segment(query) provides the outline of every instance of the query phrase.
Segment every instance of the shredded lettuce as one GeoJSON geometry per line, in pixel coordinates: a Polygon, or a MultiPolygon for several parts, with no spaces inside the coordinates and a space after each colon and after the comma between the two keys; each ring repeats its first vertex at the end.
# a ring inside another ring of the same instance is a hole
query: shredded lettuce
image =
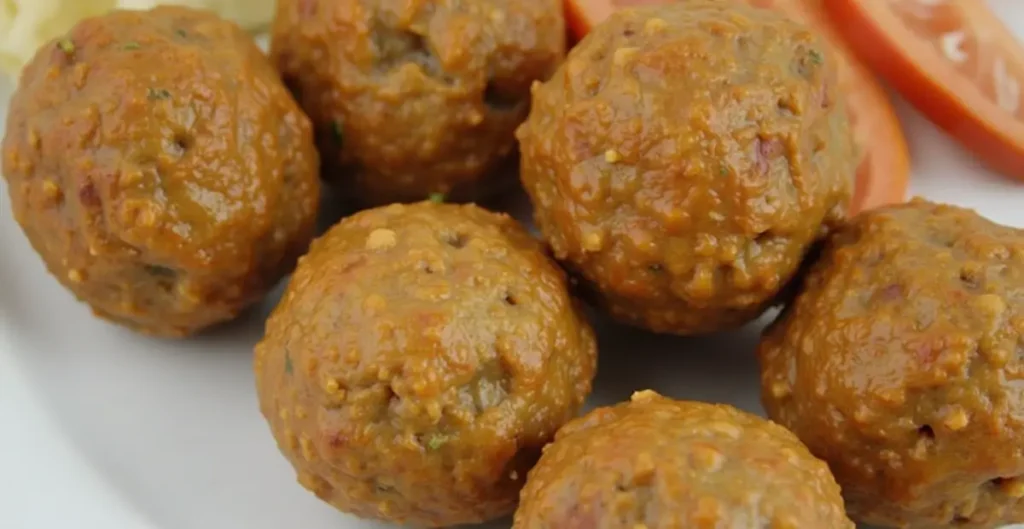
{"type": "Polygon", "coordinates": [[[42,45],[67,31],[83,18],[98,15],[115,8],[132,9],[148,9],[160,4],[173,4],[210,9],[250,30],[261,30],[266,28],[272,19],[275,0],[0,0],[0,73],[13,77],[18,75],[21,69],[35,54],[42,45]]]}

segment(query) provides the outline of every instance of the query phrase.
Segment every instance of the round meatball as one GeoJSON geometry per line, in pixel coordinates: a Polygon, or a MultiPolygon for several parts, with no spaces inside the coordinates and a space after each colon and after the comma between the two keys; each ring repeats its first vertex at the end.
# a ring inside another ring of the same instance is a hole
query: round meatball
{"type": "Polygon", "coordinates": [[[760,348],[764,403],[771,417],[793,430],[815,454],[829,462],[843,488],[851,515],[866,522],[897,527],[993,527],[1001,523],[1024,522],[1024,372],[1024,232],[992,223],[969,210],[919,201],[860,214],[831,237],[819,261],[813,266],[795,302],[766,332],[760,348]]]}
{"type": "Polygon", "coordinates": [[[362,517],[433,527],[481,522],[512,512],[527,471],[558,428],[576,414],[590,390],[595,370],[596,350],[593,332],[570,297],[563,272],[542,252],[542,247],[511,218],[473,207],[425,202],[366,210],[341,222],[314,243],[309,254],[302,259],[282,301],[268,320],[265,337],[256,349],[255,366],[260,404],[280,448],[297,470],[300,483],[337,508],[362,517]]]}
{"type": "Polygon", "coordinates": [[[537,223],[558,257],[581,277],[590,297],[619,320],[659,332],[691,334],[731,329],[758,316],[794,274],[810,244],[846,215],[856,158],[845,112],[838,99],[834,60],[820,38],[777,13],[718,1],[692,0],[676,4],[618,11],[584,38],[549,82],[535,87],[529,120],[518,130],[522,153],[522,180],[534,204],[537,223]]]}
{"type": "Polygon", "coordinates": [[[596,410],[562,428],[530,474],[514,519],[514,529],[671,529],[695,527],[745,527],[854,529],[852,522],[845,516],[840,491],[826,465],[813,457],[794,435],[774,423],[725,405],[670,400],[651,391],[635,392],[630,402],[596,410]]]}
{"type": "Polygon", "coordinates": [[[335,182],[345,196],[369,205],[422,200],[434,193],[447,193],[449,200],[468,200],[487,197],[515,183],[515,173],[506,163],[516,158],[514,130],[527,116],[531,82],[550,77],[565,53],[565,24],[560,0],[414,0],[399,2],[376,0],[279,0],[270,51],[285,80],[314,121],[326,179],[335,182]]]}
{"type": "Polygon", "coordinates": [[[242,29],[208,12],[177,7],[160,7],[150,11],[116,11],[80,22],[67,34],[43,46],[24,71],[10,107],[2,154],[14,215],[53,275],[100,316],[147,334],[182,337],[231,318],[258,299],[293,267],[312,239],[319,196],[318,161],[310,123],[280,81],[270,63],[242,29]]]}

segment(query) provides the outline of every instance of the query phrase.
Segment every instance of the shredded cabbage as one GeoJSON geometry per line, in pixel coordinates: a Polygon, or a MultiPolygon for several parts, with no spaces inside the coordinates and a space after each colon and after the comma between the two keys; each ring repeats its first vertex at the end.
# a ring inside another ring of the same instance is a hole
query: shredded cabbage
{"type": "Polygon", "coordinates": [[[250,30],[262,29],[268,25],[273,15],[275,0],[0,0],[0,71],[10,76],[17,75],[26,62],[32,58],[40,46],[51,39],[67,31],[82,18],[101,14],[113,8],[136,9],[149,9],[158,4],[175,4],[210,9],[250,30]]]}

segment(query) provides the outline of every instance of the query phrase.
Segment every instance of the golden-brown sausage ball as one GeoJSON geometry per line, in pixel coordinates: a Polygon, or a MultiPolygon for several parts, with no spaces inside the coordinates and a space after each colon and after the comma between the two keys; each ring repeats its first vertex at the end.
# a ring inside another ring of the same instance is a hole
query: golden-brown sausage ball
{"type": "Polygon", "coordinates": [[[904,528],[990,528],[1024,519],[1024,339],[1024,231],[992,223],[969,210],[922,201],[864,212],[834,234],[791,308],[766,332],[760,349],[764,404],[772,417],[795,432],[814,453],[828,462],[843,490],[851,516],[867,523],[904,528]]]}
{"type": "Polygon", "coordinates": [[[257,348],[255,364],[260,404],[280,447],[296,469],[301,483],[338,509],[367,518],[431,527],[480,522],[511,513],[527,472],[557,429],[576,414],[590,390],[595,370],[596,352],[594,334],[568,293],[565,275],[542,251],[541,246],[511,218],[471,206],[423,203],[366,210],[342,221],[316,242],[300,264],[281,303],[267,322],[266,335],[257,348]]]}
{"type": "Polygon", "coordinates": [[[630,402],[596,410],[562,428],[530,474],[514,519],[514,529],[670,529],[711,528],[853,529],[853,524],[845,515],[839,489],[824,462],[813,457],[794,435],[778,425],[728,406],[672,400],[649,391],[635,393],[630,402]]]}
{"type": "Polygon", "coordinates": [[[691,334],[732,329],[758,316],[794,275],[810,245],[845,215],[857,160],[843,104],[839,99],[833,56],[817,34],[775,12],[722,1],[692,0],[666,5],[620,10],[592,30],[569,55],[552,79],[534,89],[531,115],[518,132],[521,143],[521,177],[535,207],[536,222],[558,258],[581,276],[593,299],[619,320],[660,332],[691,334]]]}
{"type": "Polygon", "coordinates": [[[250,36],[240,28],[208,12],[178,7],[159,7],[149,11],[118,11],[81,21],[65,35],[45,45],[25,69],[11,103],[1,154],[14,215],[52,274],[98,315],[147,334],[182,337],[231,318],[260,298],[290,269],[312,239],[319,196],[318,159],[310,124],[250,36]]]}
{"type": "Polygon", "coordinates": [[[515,153],[514,129],[527,117],[531,82],[549,77],[564,56],[565,26],[560,0],[415,0],[403,1],[365,0],[280,0],[273,30],[271,53],[284,78],[315,123],[325,176],[350,197],[369,205],[422,200],[434,193],[447,193],[449,200],[473,200],[493,195],[514,183],[515,170],[506,166],[515,153]]]}

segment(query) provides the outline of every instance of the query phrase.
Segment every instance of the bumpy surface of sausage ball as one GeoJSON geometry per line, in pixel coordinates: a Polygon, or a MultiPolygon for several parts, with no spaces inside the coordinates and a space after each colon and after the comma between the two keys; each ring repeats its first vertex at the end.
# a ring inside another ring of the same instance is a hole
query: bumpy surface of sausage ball
{"type": "Polygon", "coordinates": [[[845,516],[840,491],[826,465],[812,456],[794,435],[778,425],[728,406],[668,399],[650,391],[636,392],[630,402],[596,410],[564,426],[530,474],[514,522],[514,529],[613,529],[764,528],[789,529],[806,528],[853,529],[853,523],[845,516]]]}
{"type": "Polygon", "coordinates": [[[756,317],[795,273],[808,246],[844,216],[856,161],[843,105],[838,100],[833,57],[820,38],[779,14],[726,2],[693,0],[669,5],[618,11],[584,38],[549,82],[535,87],[529,120],[518,130],[522,153],[522,180],[535,206],[537,223],[557,256],[587,280],[596,300],[620,320],[661,332],[689,334],[729,329],[756,317]]]}
{"type": "Polygon", "coordinates": [[[794,431],[814,453],[828,461],[843,489],[851,515],[870,523],[899,527],[990,527],[1024,520],[1024,361],[1021,356],[1024,327],[1024,232],[992,223],[969,210],[917,200],[909,204],[863,213],[833,235],[791,308],[766,333],[760,349],[764,403],[771,416],[794,431]]]}
{"type": "Polygon", "coordinates": [[[527,117],[530,83],[550,77],[565,53],[565,24],[559,0],[412,0],[406,1],[364,0],[280,0],[274,25],[271,52],[284,78],[315,123],[326,176],[356,200],[372,205],[425,199],[430,193],[447,193],[450,201],[488,197],[514,181],[514,171],[498,168],[514,156],[514,129],[527,117]]]}
{"type": "Polygon", "coordinates": [[[141,12],[120,11],[82,21],[66,35],[44,46],[24,71],[11,105],[1,152],[14,215],[53,275],[98,315],[146,333],[169,336],[186,335],[231,318],[260,297],[288,271],[312,239],[319,191],[318,162],[311,127],[267,60],[243,30],[206,12],[172,6],[141,12]]]}
{"type": "Polygon", "coordinates": [[[283,453],[291,460],[303,485],[339,509],[359,516],[421,526],[443,526],[485,521],[512,512],[527,471],[558,428],[576,414],[590,390],[596,362],[594,334],[568,294],[565,275],[513,219],[472,206],[439,205],[428,202],[366,210],[341,222],[317,241],[302,259],[282,301],[268,321],[265,337],[256,350],[255,366],[261,406],[283,453]]]}

